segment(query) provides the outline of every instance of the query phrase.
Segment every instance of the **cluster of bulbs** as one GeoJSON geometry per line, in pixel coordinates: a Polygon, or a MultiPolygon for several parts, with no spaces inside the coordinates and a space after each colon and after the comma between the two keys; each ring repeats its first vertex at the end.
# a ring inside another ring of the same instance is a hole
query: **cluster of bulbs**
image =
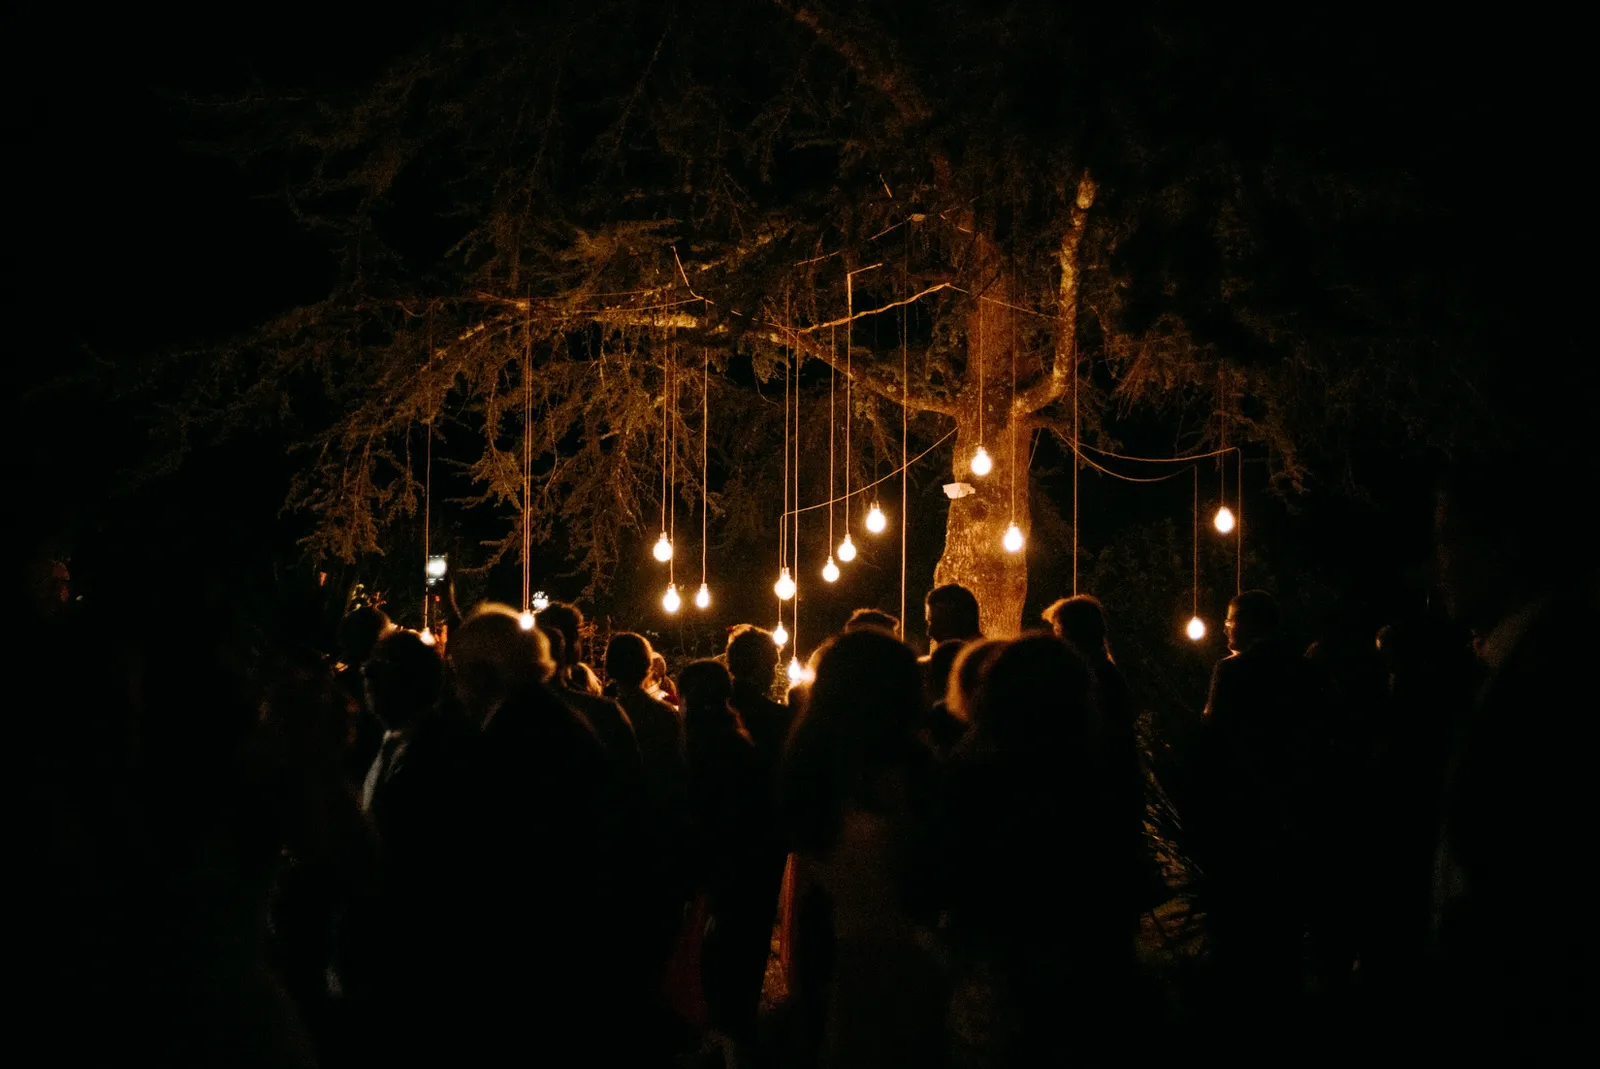
{"type": "MultiPolygon", "coordinates": [[[[653,557],[664,564],[672,559],[674,550],[667,533],[663,531],[653,549],[653,557]]],[[[682,598],[674,582],[670,584],[662,599],[662,607],[669,614],[676,614],[682,606],[682,598]]],[[[696,607],[703,610],[709,607],[712,602],[708,584],[702,581],[693,599],[696,607]]]]}
{"type": "MultiPolygon", "coordinates": [[[[675,583],[670,583],[662,601],[663,609],[670,614],[676,614],[682,606],[682,600],[675,583]]],[[[707,584],[703,581],[693,599],[696,607],[703,610],[709,607],[711,603],[711,595],[707,584]]]]}

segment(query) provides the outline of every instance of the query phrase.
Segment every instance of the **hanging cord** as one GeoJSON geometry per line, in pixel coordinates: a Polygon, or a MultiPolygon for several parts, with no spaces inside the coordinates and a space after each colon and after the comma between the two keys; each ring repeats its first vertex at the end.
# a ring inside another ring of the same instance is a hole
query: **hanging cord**
{"type": "MultiPolygon", "coordinates": [[[[1120,454],[1082,443],[1081,448],[1109,458],[1133,462],[1154,463],[1186,464],[1203,459],[1215,457],[1234,451],[1235,447],[1223,448],[1198,454],[1169,457],[1148,457],[1120,454]]],[[[1088,457],[1083,457],[1084,462],[1092,464],[1088,457]]]]}
{"type": "Polygon", "coordinates": [[[833,522],[834,510],[832,506],[835,488],[835,457],[834,453],[835,439],[836,371],[837,344],[836,331],[830,328],[830,353],[833,358],[829,365],[830,390],[829,429],[829,497],[827,553],[832,560],[834,527],[833,522]]]}
{"type": "Polygon", "coordinates": [[[1237,505],[1235,521],[1236,551],[1236,595],[1242,593],[1242,538],[1244,526],[1243,521],[1242,449],[1236,449],[1235,454],[1237,466],[1236,477],[1236,485],[1237,505]]]}
{"type": "MultiPolygon", "coordinates": [[[[431,555],[431,451],[434,421],[437,410],[436,405],[434,412],[430,413],[426,425],[424,515],[424,528],[423,533],[425,574],[426,578],[426,565],[431,555]]],[[[431,301],[428,307],[427,336],[428,350],[427,365],[430,369],[434,358],[433,305],[431,301]]],[[[423,631],[429,630],[430,607],[429,594],[425,577],[422,605],[423,631]]]]}
{"type": "Polygon", "coordinates": [[[667,396],[669,372],[664,351],[663,358],[662,428],[661,444],[662,452],[661,533],[666,534],[667,518],[666,514],[667,504],[667,485],[668,415],[667,396]]]}
{"type": "MultiPolygon", "coordinates": [[[[669,457],[670,476],[668,486],[669,504],[668,536],[669,544],[675,545],[676,447],[678,425],[676,372],[678,359],[677,346],[675,342],[671,352],[671,362],[668,378],[671,405],[669,457]]],[[[676,551],[669,558],[669,588],[675,585],[675,567],[676,551]]]]}
{"type": "Polygon", "coordinates": [[[850,529],[850,493],[851,471],[853,464],[853,456],[851,446],[851,428],[853,417],[851,345],[851,329],[847,325],[846,338],[846,399],[845,430],[846,434],[844,488],[844,525],[848,536],[850,529]]]}
{"type": "Polygon", "coordinates": [[[531,295],[529,308],[525,315],[525,349],[523,365],[524,405],[522,562],[522,610],[526,613],[531,609],[531,495],[533,391],[531,371],[531,295]]]}
{"type": "Polygon", "coordinates": [[[1017,347],[1016,316],[1014,310],[1010,317],[1011,394],[1008,408],[1010,435],[1010,522],[1015,523],[1015,495],[1017,470],[1019,465],[1016,447],[1016,432],[1017,414],[1015,408],[1017,381],[1017,347]]]}
{"type": "MultiPolygon", "coordinates": [[[[794,430],[793,489],[792,501],[798,506],[800,489],[800,372],[804,356],[803,351],[796,349],[794,353],[794,399],[793,426],[794,430]]],[[[798,640],[798,609],[800,601],[798,514],[789,519],[793,542],[792,564],[795,587],[792,609],[792,629],[793,657],[797,658],[800,647],[798,640]]]]}
{"type": "MultiPolygon", "coordinates": [[[[786,565],[788,544],[787,533],[787,525],[790,505],[789,496],[789,470],[790,442],[789,412],[790,402],[790,352],[785,348],[783,363],[784,387],[783,410],[784,416],[782,476],[782,487],[783,501],[779,529],[779,552],[780,574],[786,565]]],[[[782,600],[779,598],[780,620],[782,600]]]]}
{"type": "MultiPolygon", "coordinates": [[[[909,460],[908,443],[909,382],[908,363],[908,316],[909,302],[901,305],[902,315],[901,344],[902,354],[902,444],[900,532],[901,536],[900,619],[900,639],[905,642],[906,634],[907,537],[908,483],[909,460]]],[[[902,283],[902,298],[909,290],[908,268],[909,264],[909,232],[908,228],[903,256],[902,283]]]]}
{"type": "Polygon", "coordinates": [[[1079,385],[1080,373],[1077,350],[1074,337],[1066,339],[1072,353],[1073,386],[1072,390],[1073,420],[1072,440],[1073,444],[1072,512],[1072,586],[1074,597],[1079,593],[1079,477],[1081,466],[1078,447],[1080,438],[1079,411],[1079,385]]]}
{"type": "MultiPolygon", "coordinates": [[[[931,454],[956,435],[958,431],[953,427],[926,449],[908,461],[906,466],[913,466],[931,454]]],[[[860,496],[891,480],[902,474],[902,468],[898,467],[872,482],[854,489],[850,494],[860,496]]],[[[802,507],[792,511],[790,515],[827,508],[837,502],[846,502],[846,497],[842,496],[802,507]]]]}
{"type": "Polygon", "coordinates": [[[709,408],[708,400],[709,392],[709,347],[703,349],[703,394],[702,417],[702,564],[701,572],[702,588],[706,585],[708,511],[708,489],[707,485],[708,471],[709,408]]]}
{"type": "Polygon", "coordinates": [[[985,413],[984,404],[985,356],[983,345],[984,308],[981,299],[978,305],[978,442],[979,449],[984,446],[984,429],[985,413]]]}
{"type": "Polygon", "coordinates": [[[1193,475],[1193,532],[1192,555],[1192,618],[1198,618],[1198,552],[1199,514],[1198,491],[1198,465],[1192,469],[1193,475]]]}

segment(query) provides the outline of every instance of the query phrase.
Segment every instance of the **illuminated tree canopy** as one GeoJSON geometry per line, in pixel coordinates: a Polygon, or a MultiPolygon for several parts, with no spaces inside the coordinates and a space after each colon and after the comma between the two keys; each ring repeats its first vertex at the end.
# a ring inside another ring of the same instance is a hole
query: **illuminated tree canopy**
{"type": "MultiPolygon", "coordinates": [[[[1226,439],[1255,450],[1287,489],[1372,428],[1412,439],[1466,402],[1470,368],[1447,374],[1393,273],[1363,242],[1404,232],[1417,209],[1402,175],[1363,169],[1320,124],[1314,96],[1260,93],[1289,60],[1251,66],[1248,39],[1226,54],[1216,42],[1232,30],[1069,12],[1050,2],[962,5],[596,2],[544,4],[471,22],[398,60],[361,92],[331,98],[277,93],[214,111],[247,167],[283,177],[293,213],[337,252],[338,276],[324,299],[287,311],[251,334],[173,362],[185,395],[167,425],[173,453],[261,421],[291,420],[304,430],[304,465],[287,504],[314,515],[313,556],[346,560],[385,549],[387,531],[418,513],[425,427],[473,490],[465,502],[505,516],[503,551],[520,548],[524,374],[533,385],[535,535],[595,578],[609,573],[626,535],[653,530],[660,505],[661,408],[667,363],[680,369],[679,493],[699,501],[697,370],[710,355],[714,514],[725,539],[766,546],[778,508],[781,366],[791,353],[806,363],[807,412],[826,400],[825,363],[855,376],[856,485],[898,456],[901,399],[909,406],[913,453],[954,430],[957,475],[978,443],[995,456],[995,475],[951,508],[941,575],[979,587],[992,630],[1015,630],[1026,588],[1025,557],[1000,552],[1011,438],[1071,434],[1075,393],[1082,441],[1110,450],[1159,424],[1166,452],[1202,452],[1226,439]],[[1274,100],[1268,137],[1245,133],[1231,99],[1274,100]],[[977,441],[978,366],[986,379],[983,441],[977,441]]],[[[801,454],[809,465],[827,453],[825,421],[805,419],[801,454]]],[[[1016,512],[1027,527],[1027,472],[1016,512]]]]}

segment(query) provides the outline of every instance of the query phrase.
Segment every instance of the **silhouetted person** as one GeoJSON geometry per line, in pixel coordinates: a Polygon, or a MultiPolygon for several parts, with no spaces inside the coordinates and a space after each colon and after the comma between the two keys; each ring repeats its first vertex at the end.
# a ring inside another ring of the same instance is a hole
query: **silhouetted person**
{"type": "Polygon", "coordinates": [[[1072,1007],[1074,1048],[1090,1058],[1111,1050],[1111,1016],[1122,1009],[1132,965],[1133,938],[1126,925],[1108,922],[1128,883],[1126,852],[1118,852],[1104,803],[1092,673],[1080,654],[1053,636],[1035,634],[1012,642],[977,645],[962,667],[979,666],[971,698],[972,727],[946,765],[944,798],[946,896],[952,945],[962,966],[962,1004],[989,1005],[998,1016],[972,1031],[958,1030],[958,1040],[978,1064],[1023,1064],[1053,1044],[1061,1013],[1072,1007]]]}
{"type": "Polygon", "coordinates": [[[737,1041],[749,1043],[756,1016],[769,952],[776,888],[770,876],[768,809],[769,783],[754,743],[730,703],[734,688],[726,668],[712,660],[699,660],[684,668],[680,680],[688,737],[691,794],[696,836],[696,868],[708,900],[711,922],[703,950],[703,980],[712,1026],[737,1041]]]}
{"type": "Polygon", "coordinates": [[[925,607],[927,634],[932,646],[951,640],[965,641],[981,637],[978,600],[971,590],[957,583],[949,583],[934,588],[925,597],[925,607]]]}
{"type": "Polygon", "coordinates": [[[659,907],[661,920],[647,937],[663,963],[667,958],[689,888],[689,869],[684,855],[689,822],[689,778],[683,717],[678,710],[646,693],[653,651],[645,637],[626,631],[611,636],[606,651],[606,672],[616,689],[616,699],[628,715],[637,737],[643,772],[643,828],[648,852],[643,886],[654,888],[655,905],[643,904],[642,909],[659,907]]]}
{"type": "Polygon", "coordinates": [[[1478,634],[1487,677],[1455,734],[1445,783],[1443,820],[1435,857],[1435,940],[1446,1002],[1445,1039],[1475,1057],[1554,1060],[1588,1041],[1595,1019],[1593,969],[1598,946],[1592,924],[1563,913],[1593,890],[1572,835],[1593,807],[1590,766],[1600,740],[1595,711],[1592,662],[1600,645],[1600,588],[1586,514],[1595,489],[1593,474],[1561,473],[1548,455],[1535,454],[1458,469],[1440,493],[1436,518],[1439,574],[1451,615],[1478,634]]]}
{"type": "Polygon", "coordinates": [[[436,709],[443,685],[443,666],[436,647],[423,642],[417,632],[393,630],[381,638],[362,668],[369,710],[385,728],[382,744],[363,783],[362,806],[378,835],[382,887],[350,904],[340,924],[336,974],[355,1020],[368,1036],[357,1056],[396,1057],[417,1043],[438,1043],[439,1035],[420,1036],[453,964],[452,886],[466,860],[457,853],[457,839],[478,815],[469,802],[473,738],[466,726],[436,709]]]}
{"type": "Polygon", "coordinates": [[[967,640],[952,638],[941,642],[927,655],[918,659],[923,677],[924,702],[928,711],[923,730],[927,741],[936,753],[945,754],[960,741],[968,724],[950,710],[946,697],[954,665],[967,640]]]}
{"type": "Polygon", "coordinates": [[[824,1064],[935,1066],[946,1064],[949,1051],[942,1027],[949,991],[911,893],[923,879],[931,756],[918,736],[922,715],[920,674],[912,650],[875,626],[832,637],[815,655],[815,679],[792,730],[780,777],[782,805],[796,853],[795,993],[803,1015],[811,1022],[810,1043],[822,1043],[824,1064]]]}
{"type": "Polygon", "coordinates": [[[647,808],[669,819],[669,824],[657,828],[667,834],[683,801],[687,777],[684,727],[681,714],[674,707],[651,696],[646,690],[650,676],[653,650],[643,636],[628,631],[612,634],[606,650],[606,671],[616,688],[616,700],[627,714],[635,733],[644,769],[647,808]]]}
{"type": "Polygon", "coordinates": [[[1076,595],[1053,603],[1042,615],[1057,636],[1068,643],[1084,658],[1094,676],[1094,694],[1099,714],[1099,743],[1106,780],[1102,799],[1112,809],[1107,815],[1108,827],[1119,829],[1119,848],[1126,852],[1126,871],[1135,882],[1125,889],[1128,923],[1136,928],[1156,878],[1145,862],[1145,802],[1144,781],[1131,692],[1111,653],[1104,605],[1092,595],[1076,595]]]}
{"type": "MultiPolygon", "coordinates": [[[[1203,835],[1196,847],[1207,875],[1208,917],[1216,945],[1215,956],[1228,981],[1257,998],[1280,1005],[1303,989],[1303,892],[1304,777],[1308,767],[1307,722],[1315,716],[1316,697],[1305,661],[1281,639],[1278,605],[1266,591],[1254,590],[1237,595],[1228,606],[1225,628],[1231,654],[1216,664],[1204,713],[1203,835]]],[[[1272,1021],[1281,1023],[1282,1012],[1274,1011],[1272,1021]]]]}
{"type": "Polygon", "coordinates": [[[890,613],[873,608],[859,608],[854,610],[842,629],[846,633],[869,628],[875,628],[898,638],[900,627],[900,621],[890,613]]]}
{"type": "Polygon", "coordinates": [[[550,686],[557,673],[542,632],[521,630],[517,614],[506,606],[480,606],[460,625],[450,644],[452,680],[461,704],[483,733],[474,775],[482,822],[474,837],[473,862],[463,874],[460,945],[470,954],[458,986],[459,1011],[475,1024],[456,1033],[489,1051],[512,1043],[526,1048],[551,1032],[587,1034],[603,1048],[622,1037],[603,1021],[636,1012],[645,982],[638,948],[637,843],[632,827],[619,822],[610,762],[589,721],[570,704],[573,695],[550,686]]]}
{"type": "Polygon", "coordinates": [[[558,664],[556,681],[564,690],[564,699],[588,720],[605,747],[611,763],[615,782],[612,794],[616,804],[622,807],[616,818],[637,827],[642,818],[643,792],[643,767],[637,737],[628,716],[616,701],[602,696],[592,672],[582,660],[582,634],[584,619],[580,609],[569,603],[555,602],[538,615],[542,625],[562,634],[562,657],[558,664]]]}
{"type": "Polygon", "coordinates": [[[386,614],[378,609],[363,605],[352,610],[340,620],[337,636],[340,663],[336,673],[339,682],[359,709],[355,740],[351,746],[348,761],[353,783],[360,784],[377,753],[383,732],[382,726],[370,712],[366,704],[361,668],[381,637],[390,631],[393,626],[386,614]]]}
{"type": "Polygon", "coordinates": [[[749,624],[741,624],[731,630],[725,653],[726,666],[732,678],[733,693],[731,701],[755,743],[764,763],[774,769],[790,727],[791,710],[770,698],[781,653],[773,641],[771,632],[749,624]]]}

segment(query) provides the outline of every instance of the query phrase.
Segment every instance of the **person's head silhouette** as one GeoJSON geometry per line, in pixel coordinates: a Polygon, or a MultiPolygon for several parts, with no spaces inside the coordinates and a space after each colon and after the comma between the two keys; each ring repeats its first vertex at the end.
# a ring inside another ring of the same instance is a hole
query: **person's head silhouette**
{"type": "Polygon", "coordinates": [[[1243,652],[1260,643],[1277,637],[1281,622],[1279,608],[1274,598],[1265,590],[1249,590],[1236,596],[1229,602],[1224,627],[1230,650],[1236,653],[1243,652]]]}
{"type": "Polygon", "coordinates": [[[651,674],[652,650],[649,643],[643,636],[629,632],[620,632],[612,635],[607,645],[605,665],[608,677],[623,688],[634,689],[642,687],[651,674]]]}
{"type": "Polygon", "coordinates": [[[899,636],[900,621],[892,614],[873,608],[858,608],[850,615],[842,631],[848,633],[865,629],[875,629],[887,633],[892,636],[899,636]]]}
{"type": "Polygon", "coordinates": [[[779,652],[770,631],[748,624],[741,624],[732,629],[726,648],[726,662],[735,686],[743,692],[755,691],[765,696],[772,687],[779,659],[779,652]]]}
{"type": "Polygon", "coordinates": [[[981,637],[979,603],[973,592],[960,584],[950,583],[933,588],[927,595],[925,601],[926,624],[928,637],[935,644],[950,640],[966,640],[981,637]]]}
{"type": "Polygon", "coordinates": [[[416,632],[396,630],[381,638],[362,667],[367,705],[387,730],[404,729],[420,720],[437,701],[442,686],[443,670],[437,649],[423,642],[416,632]]]}
{"type": "Polygon", "coordinates": [[[1045,610],[1042,617],[1052,628],[1056,636],[1071,644],[1086,657],[1096,659],[1110,657],[1107,639],[1107,626],[1103,604],[1096,598],[1085,594],[1059,600],[1045,610]]]}
{"type": "Polygon", "coordinates": [[[539,614],[540,625],[559,631],[563,637],[563,653],[560,663],[563,668],[570,669],[582,660],[582,633],[585,621],[581,610],[574,604],[563,602],[553,602],[539,614]]]}
{"type": "Polygon", "coordinates": [[[380,638],[389,632],[393,626],[385,613],[373,607],[362,605],[347,613],[341,620],[338,627],[337,639],[342,661],[351,668],[359,668],[371,654],[380,638]]]}
{"type": "Polygon", "coordinates": [[[459,627],[449,646],[448,653],[456,693],[467,713],[478,724],[483,725],[502,702],[523,686],[550,681],[557,667],[550,656],[548,641],[539,629],[523,630],[518,614],[507,605],[485,604],[475,609],[459,627]]]}

